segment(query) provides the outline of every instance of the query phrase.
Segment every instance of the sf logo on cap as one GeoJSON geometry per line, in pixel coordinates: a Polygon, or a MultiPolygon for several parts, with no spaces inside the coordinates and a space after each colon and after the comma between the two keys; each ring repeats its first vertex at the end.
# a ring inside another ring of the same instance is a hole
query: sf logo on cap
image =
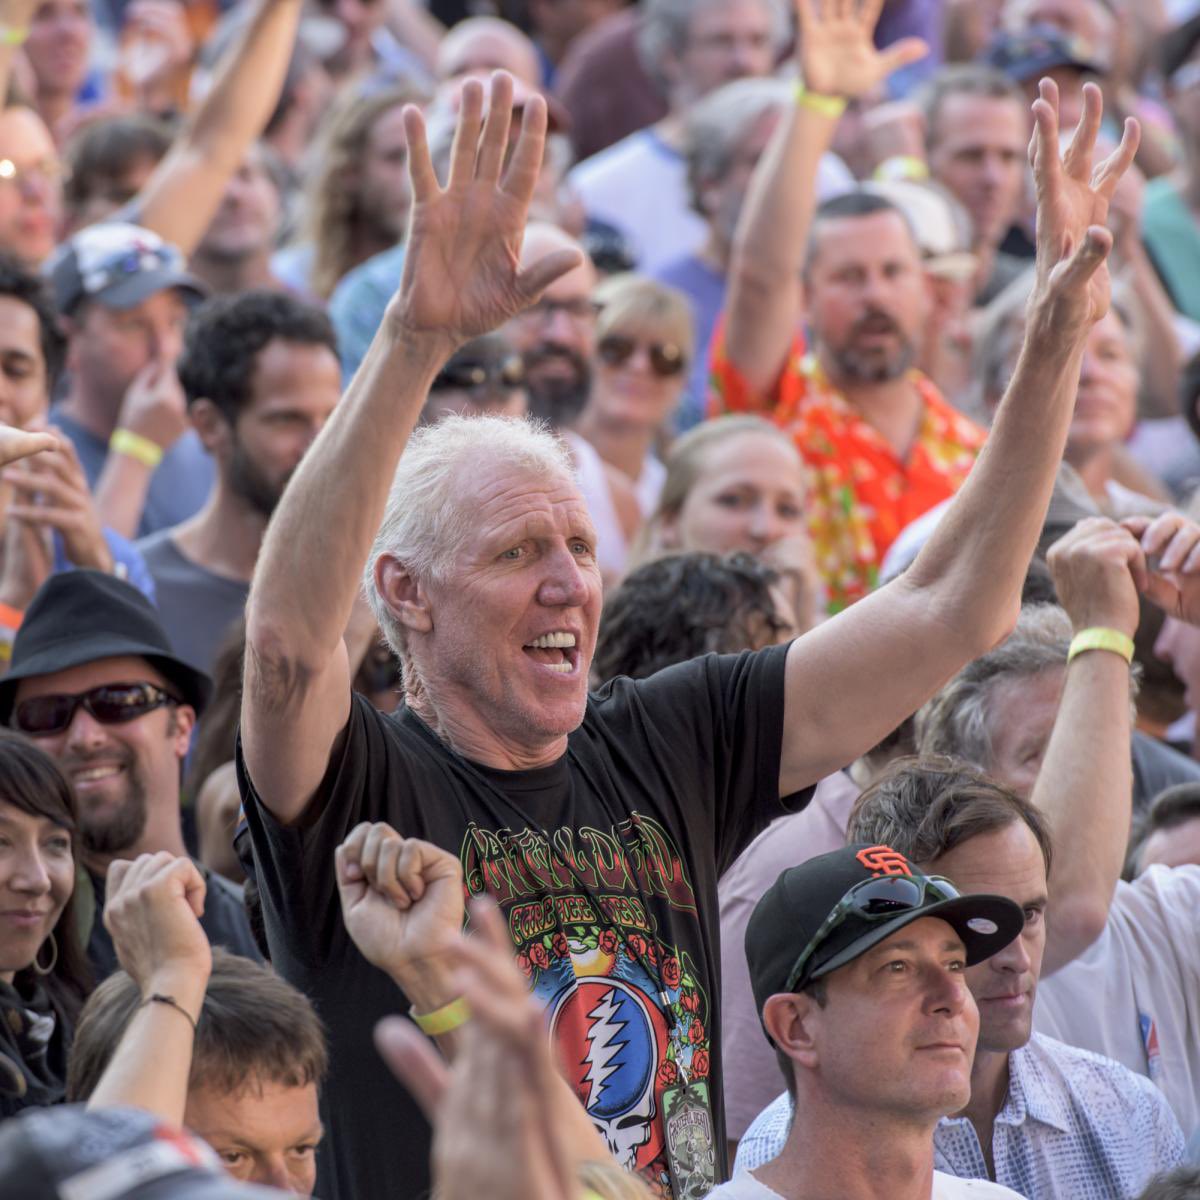
{"type": "Polygon", "coordinates": [[[897,851],[885,845],[879,845],[860,850],[856,857],[863,866],[877,875],[892,876],[911,876],[912,872],[906,858],[897,851]]]}

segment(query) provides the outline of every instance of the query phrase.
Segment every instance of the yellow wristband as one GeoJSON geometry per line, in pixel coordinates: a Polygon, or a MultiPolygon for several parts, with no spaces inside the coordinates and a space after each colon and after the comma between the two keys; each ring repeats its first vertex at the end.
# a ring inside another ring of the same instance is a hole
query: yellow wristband
{"type": "Polygon", "coordinates": [[[884,160],[875,168],[872,179],[882,182],[907,181],[923,181],[929,178],[928,165],[921,159],[911,155],[894,155],[884,160]]]}
{"type": "Polygon", "coordinates": [[[158,467],[162,460],[164,453],[162,447],[152,440],[127,429],[120,428],[114,431],[109,441],[109,447],[112,451],[129,456],[152,470],[158,467]]]}
{"type": "Polygon", "coordinates": [[[464,997],[460,997],[427,1014],[410,1013],[411,1018],[421,1031],[430,1036],[436,1036],[450,1032],[466,1023],[471,1017],[470,1007],[464,997]]]}
{"type": "Polygon", "coordinates": [[[1132,662],[1134,651],[1134,642],[1130,637],[1114,629],[1102,627],[1092,627],[1081,631],[1072,638],[1068,653],[1068,664],[1081,653],[1092,650],[1105,650],[1118,654],[1128,663],[1132,662]]]}
{"type": "Polygon", "coordinates": [[[0,45],[16,47],[25,43],[29,35],[29,28],[0,26],[0,45]]]}
{"type": "Polygon", "coordinates": [[[798,106],[805,108],[827,117],[837,119],[844,113],[847,103],[844,98],[825,95],[809,92],[802,81],[797,81],[795,88],[795,100],[798,106]]]}

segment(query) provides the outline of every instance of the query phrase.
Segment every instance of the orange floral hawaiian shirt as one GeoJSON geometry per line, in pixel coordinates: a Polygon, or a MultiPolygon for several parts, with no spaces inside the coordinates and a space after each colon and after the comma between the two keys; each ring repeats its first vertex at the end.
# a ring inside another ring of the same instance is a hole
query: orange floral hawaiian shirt
{"type": "Polygon", "coordinates": [[[966,477],[984,441],[984,430],[952,408],[929,379],[915,370],[911,377],[924,402],[924,416],[906,460],[901,460],[880,433],[858,414],[823,374],[813,355],[806,354],[803,337],[798,334],[773,394],[771,409],[758,402],[725,353],[723,331],[719,327],[712,348],[710,415],[726,412],[760,412],[792,435],[807,467],[807,517],[817,565],[825,585],[831,613],[841,610],[876,587],[884,555],[903,527],[956,492],[966,477]]]}

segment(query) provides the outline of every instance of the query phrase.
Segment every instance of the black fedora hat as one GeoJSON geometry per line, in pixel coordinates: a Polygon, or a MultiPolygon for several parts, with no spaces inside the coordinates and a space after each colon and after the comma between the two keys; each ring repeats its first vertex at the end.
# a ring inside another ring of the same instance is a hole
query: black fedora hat
{"type": "Polygon", "coordinates": [[[208,676],[176,656],[155,610],[143,593],[114,576],[91,569],[75,569],[52,575],[39,589],[28,608],[13,643],[10,669],[0,682],[0,723],[9,724],[20,680],[50,674],[107,658],[131,656],[147,659],[177,690],[181,699],[201,713],[211,695],[212,685],[208,676]]]}

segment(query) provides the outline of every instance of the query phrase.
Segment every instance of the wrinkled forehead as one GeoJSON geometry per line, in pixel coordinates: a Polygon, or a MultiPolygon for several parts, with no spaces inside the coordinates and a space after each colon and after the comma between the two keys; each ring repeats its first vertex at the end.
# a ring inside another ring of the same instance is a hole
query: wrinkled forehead
{"type": "Polygon", "coordinates": [[[586,502],[575,478],[566,472],[547,473],[515,464],[484,465],[463,462],[454,471],[455,492],[461,508],[470,521],[471,540],[481,542],[522,529],[531,533],[591,534],[594,530],[586,502]]]}
{"type": "Polygon", "coordinates": [[[904,215],[898,209],[886,209],[859,215],[832,215],[818,218],[811,234],[808,263],[809,269],[819,264],[823,269],[836,270],[851,265],[869,265],[898,260],[920,261],[920,254],[912,229],[904,215]]]}

